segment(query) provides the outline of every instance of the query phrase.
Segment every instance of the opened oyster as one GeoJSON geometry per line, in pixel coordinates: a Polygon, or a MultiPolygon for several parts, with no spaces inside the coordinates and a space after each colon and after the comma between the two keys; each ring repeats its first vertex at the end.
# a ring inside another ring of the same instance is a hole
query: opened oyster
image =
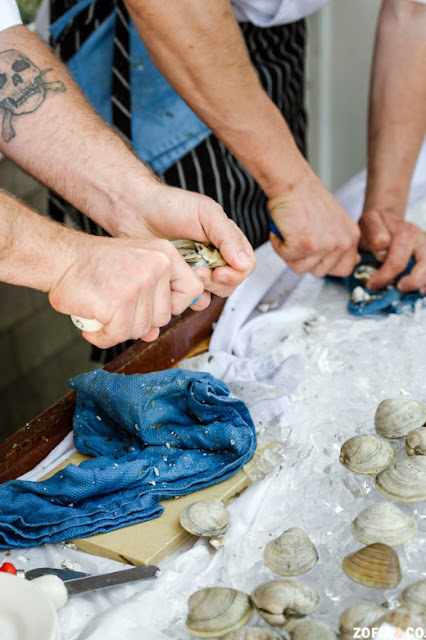
{"type": "Polygon", "coordinates": [[[420,402],[399,398],[401,399],[386,399],[381,402],[376,410],[375,419],[375,427],[378,434],[387,438],[399,438],[404,437],[412,430],[425,425],[426,421],[426,404],[420,402]]]}
{"type": "Polygon", "coordinates": [[[379,271],[379,267],[373,265],[365,264],[363,265],[359,265],[354,271],[354,278],[358,279],[363,285],[367,285],[368,281],[379,271]]]}
{"type": "Polygon", "coordinates": [[[401,545],[414,538],[417,532],[417,522],[413,517],[403,512],[394,504],[387,502],[378,502],[364,509],[354,520],[351,525],[351,530],[354,537],[365,545],[378,542],[393,546],[401,545]]]}
{"type": "Polygon", "coordinates": [[[253,592],[251,596],[251,600],[259,613],[270,625],[283,625],[290,619],[294,617],[299,618],[310,614],[317,610],[321,604],[321,596],[317,591],[308,585],[295,580],[283,579],[276,579],[259,585],[253,592]]]}
{"type": "Polygon", "coordinates": [[[384,616],[388,612],[385,608],[377,606],[363,604],[354,606],[347,609],[340,615],[339,622],[340,640],[352,640],[358,636],[358,630],[361,628],[367,628],[374,625],[376,621],[384,616]]]}
{"type": "Polygon", "coordinates": [[[203,637],[219,637],[244,625],[251,616],[253,609],[248,595],[235,589],[223,587],[212,587],[202,589],[192,594],[188,601],[188,613],[186,621],[187,628],[193,635],[203,637]]]}
{"type": "Polygon", "coordinates": [[[387,468],[377,475],[375,481],[377,490],[386,497],[398,502],[411,503],[426,500],[426,456],[413,456],[402,460],[387,468]]]}
{"type": "Polygon", "coordinates": [[[396,450],[391,443],[377,435],[359,435],[351,438],[342,445],[340,452],[340,462],[349,469],[357,473],[369,475],[375,475],[397,460],[396,450]]]}
{"type": "Polygon", "coordinates": [[[329,626],[320,621],[312,619],[308,619],[296,620],[294,619],[285,625],[285,630],[289,633],[291,640],[337,640],[337,635],[329,626]]]}
{"type": "Polygon", "coordinates": [[[406,451],[409,456],[418,455],[426,455],[426,427],[420,427],[409,432],[407,436],[405,445],[406,451]]]}
{"type": "Polygon", "coordinates": [[[426,578],[423,578],[407,586],[402,592],[399,598],[404,604],[411,606],[418,606],[426,609],[426,578]]]}
{"type": "Polygon", "coordinates": [[[363,585],[381,589],[390,589],[396,587],[402,578],[398,556],[394,550],[389,546],[381,543],[374,543],[346,556],[342,563],[343,570],[348,577],[354,581],[363,585]]]}
{"type": "Polygon", "coordinates": [[[226,266],[227,262],[223,258],[219,250],[212,244],[208,242],[200,242],[187,239],[179,239],[172,242],[186,262],[194,269],[203,266],[213,269],[222,266],[226,266]]]}
{"type": "Polygon", "coordinates": [[[266,565],[275,573],[282,576],[298,576],[310,570],[316,563],[318,559],[318,552],[309,538],[301,529],[294,527],[285,531],[277,538],[267,544],[264,551],[264,560],[266,565]]]}
{"type": "Polygon", "coordinates": [[[221,500],[215,499],[211,501],[201,501],[193,503],[184,508],[180,515],[180,522],[183,528],[193,535],[204,537],[214,537],[222,535],[228,528],[230,524],[229,515],[221,500]]]}

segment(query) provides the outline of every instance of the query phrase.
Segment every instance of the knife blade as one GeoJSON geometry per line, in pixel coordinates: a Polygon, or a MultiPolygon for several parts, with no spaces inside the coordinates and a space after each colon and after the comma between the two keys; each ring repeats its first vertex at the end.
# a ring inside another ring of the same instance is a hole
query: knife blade
{"type": "Polygon", "coordinates": [[[157,566],[152,565],[148,566],[141,566],[130,569],[105,574],[95,575],[65,581],[65,586],[69,595],[76,595],[88,591],[107,588],[114,586],[136,581],[147,579],[154,578],[160,570],[157,566]]]}
{"type": "Polygon", "coordinates": [[[62,579],[61,580],[65,582],[73,579],[87,577],[92,574],[82,572],[65,569],[57,569],[45,567],[41,567],[26,571],[18,570],[18,576],[30,580],[40,577],[44,575],[55,575],[62,579]]]}

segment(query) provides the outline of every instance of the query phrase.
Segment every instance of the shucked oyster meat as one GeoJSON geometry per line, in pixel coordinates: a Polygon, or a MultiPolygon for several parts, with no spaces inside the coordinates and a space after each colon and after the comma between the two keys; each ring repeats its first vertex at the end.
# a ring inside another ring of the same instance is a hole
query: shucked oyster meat
{"type": "Polygon", "coordinates": [[[223,258],[220,252],[212,243],[206,242],[200,242],[187,239],[172,240],[172,242],[186,262],[194,269],[203,266],[213,269],[222,266],[226,266],[227,262],[223,258]]]}

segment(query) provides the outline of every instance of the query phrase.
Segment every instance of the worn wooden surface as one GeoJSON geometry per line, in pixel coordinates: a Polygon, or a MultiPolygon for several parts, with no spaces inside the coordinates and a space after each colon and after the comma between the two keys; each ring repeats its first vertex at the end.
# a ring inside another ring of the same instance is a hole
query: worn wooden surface
{"type": "MultiPolygon", "coordinates": [[[[105,369],[112,372],[129,374],[136,373],[146,373],[169,368],[195,350],[211,335],[213,322],[217,320],[225,302],[224,299],[213,297],[211,304],[206,310],[199,312],[187,311],[181,316],[173,319],[169,325],[162,330],[158,339],[150,344],[139,341],[108,364],[105,369]]],[[[0,482],[19,477],[34,467],[72,430],[72,420],[75,403],[75,392],[70,392],[52,406],[6,440],[0,444],[0,482]]]]}

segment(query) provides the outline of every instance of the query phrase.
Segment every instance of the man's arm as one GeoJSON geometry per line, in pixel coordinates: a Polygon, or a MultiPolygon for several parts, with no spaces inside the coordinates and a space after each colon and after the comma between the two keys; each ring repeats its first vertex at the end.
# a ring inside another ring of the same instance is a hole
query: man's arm
{"type": "Polygon", "coordinates": [[[274,240],[274,247],[296,272],[310,271],[316,275],[328,273],[345,274],[350,272],[357,258],[358,229],[333,197],[315,175],[299,151],[283,117],[261,86],[246,49],[229,0],[207,0],[201,3],[190,0],[124,0],[153,61],[170,83],[197,114],[224,143],[250,172],[271,200],[270,207],[273,218],[285,238],[285,244],[274,240]]]}
{"type": "Polygon", "coordinates": [[[400,280],[399,289],[404,290],[426,288],[426,233],[404,220],[410,182],[415,165],[426,131],[426,5],[408,0],[384,0],[379,17],[372,71],[370,98],[367,188],[363,212],[360,223],[362,233],[361,246],[373,252],[384,264],[376,276],[369,281],[369,288],[382,288],[405,268],[412,255],[417,261],[411,275],[400,280]]]}
{"type": "Polygon", "coordinates": [[[251,247],[242,233],[226,216],[221,207],[208,198],[168,187],[162,184],[103,120],[94,111],[64,66],[38,37],[22,26],[15,26],[0,32],[0,150],[93,219],[112,235],[133,238],[172,238],[185,237],[202,241],[210,240],[217,246],[230,266],[219,268],[208,274],[207,288],[218,295],[229,295],[254,267],[254,257],[251,247]]]}
{"type": "Polygon", "coordinates": [[[36,213],[14,197],[0,190],[0,281],[34,288],[49,293],[49,299],[53,307],[60,312],[99,320],[105,326],[100,332],[83,334],[86,339],[102,349],[132,338],[150,341],[158,336],[159,328],[169,322],[171,314],[178,315],[203,291],[203,284],[191,269],[181,260],[172,244],[165,240],[131,240],[123,238],[94,237],[58,224],[36,213]]]}

